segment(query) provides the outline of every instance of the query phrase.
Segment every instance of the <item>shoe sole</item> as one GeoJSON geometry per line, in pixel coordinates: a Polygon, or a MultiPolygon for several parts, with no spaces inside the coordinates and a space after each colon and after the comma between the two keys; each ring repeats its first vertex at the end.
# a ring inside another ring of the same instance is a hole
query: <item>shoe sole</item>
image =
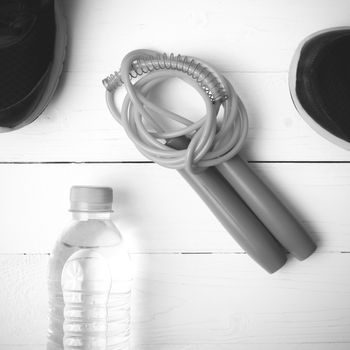
{"type": "Polygon", "coordinates": [[[60,77],[62,73],[66,54],[67,42],[67,27],[66,20],[64,15],[62,1],[60,0],[55,0],[55,14],[56,32],[55,37],[54,58],[49,73],[45,87],[43,89],[43,93],[38,102],[30,113],[26,120],[12,128],[0,127],[0,132],[7,132],[19,129],[31,123],[41,115],[48,105],[51,100],[58,85],[60,77]]]}
{"type": "Polygon", "coordinates": [[[318,31],[306,37],[299,45],[293,57],[290,65],[289,74],[289,90],[291,97],[296,109],[309,126],[320,135],[324,138],[336,145],[347,150],[350,150],[350,143],[340,138],[329,132],[317,123],[305,110],[301,104],[296,93],[296,83],[297,69],[302,49],[307,42],[311,40],[317,36],[325,33],[330,32],[341,30],[350,30],[350,26],[345,26],[339,27],[330,28],[318,31]]]}

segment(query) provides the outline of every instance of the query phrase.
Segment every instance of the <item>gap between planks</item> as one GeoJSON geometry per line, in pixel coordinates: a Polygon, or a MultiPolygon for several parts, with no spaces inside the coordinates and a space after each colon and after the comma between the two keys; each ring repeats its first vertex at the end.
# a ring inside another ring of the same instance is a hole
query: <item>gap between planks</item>
{"type": "MultiPolygon", "coordinates": [[[[157,252],[130,252],[129,255],[162,255],[247,255],[246,252],[215,252],[176,252],[161,251],[157,252]]],[[[48,252],[44,253],[27,253],[0,253],[0,256],[48,256],[52,255],[48,252]]],[[[312,254],[324,255],[335,254],[350,254],[350,251],[323,251],[319,252],[317,251],[312,254]]],[[[287,256],[291,258],[290,253],[286,253],[287,256]]]]}
{"type": "MultiPolygon", "coordinates": [[[[151,161],[42,161],[44,162],[36,161],[4,161],[0,163],[0,165],[27,165],[25,164],[32,165],[45,165],[45,164],[49,165],[76,164],[155,164],[151,161]]],[[[248,160],[247,162],[250,164],[349,164],[350,161],[323,161],[315,160],[317,161],[307,160],[309,161],[298,160],[290,161],[292,160],[283,161],[279,160],[273,161],[256,161],[248,160]]]]}

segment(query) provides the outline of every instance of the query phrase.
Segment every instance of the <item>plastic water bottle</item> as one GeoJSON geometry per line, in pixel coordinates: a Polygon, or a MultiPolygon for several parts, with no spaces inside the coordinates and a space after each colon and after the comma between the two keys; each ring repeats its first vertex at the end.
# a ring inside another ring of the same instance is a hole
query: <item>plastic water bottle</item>
{"type": "Polygon", "coordinates": [[[74,186],[71,190],[71,210],[73,219],[59,239],[50,258],[49,269],[49,324],[47,350],[53,350],[64,349],[125,350],[129,349],[130,322],[131,268],[129,256],[124,246],[121,235],[109,216],[112,210],[113,192],[111,188],[74,186]]]}

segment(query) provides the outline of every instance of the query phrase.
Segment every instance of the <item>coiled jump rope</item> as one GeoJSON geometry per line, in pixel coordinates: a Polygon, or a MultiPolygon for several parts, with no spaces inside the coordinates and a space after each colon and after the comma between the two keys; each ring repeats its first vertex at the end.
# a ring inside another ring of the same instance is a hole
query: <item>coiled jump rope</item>
{"type": "Polygon", "coordinates": [[[248,120],[245,108],[230,82],[206,63],[194,57],[168,55],[149,50],[137,50],[125,55],[120,70],[103,80],[106,90],[107,104],[112,115],[124,128],[129,137],[144,156],[160,165],[177,170],[201,197],[227,230],[250,256],[271,274],[283,266],[286,261],[286,249],[300,260],[307,258],[317,247],[301,226],[270,190],[250,169],[238,154],[244,143],[248,129],[248,120]],[[196,89],[205,102],[206,112],[202,118],[194,122],[152,102],[149,94],[157,85],[170,78],[179,78],[196,89]],[[127,93],[120,111],[115,103],[115,92],[121,85],[125,87],[127,93]],[[163,128],[164,121],[170,121],[179,127],[163,128]]]}

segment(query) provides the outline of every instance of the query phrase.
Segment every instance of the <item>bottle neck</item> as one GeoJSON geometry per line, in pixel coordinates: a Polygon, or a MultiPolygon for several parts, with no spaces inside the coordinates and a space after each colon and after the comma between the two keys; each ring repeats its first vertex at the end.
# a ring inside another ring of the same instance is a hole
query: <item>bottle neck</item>
{"type": "Polygon", "coordinates": [[[111,212],[97,212],[77,211],[73,211],[72,214],[72,218],[76,220],[83,220],[81,221],[90,220],[110,220],[111,218],[111,212]]]}

